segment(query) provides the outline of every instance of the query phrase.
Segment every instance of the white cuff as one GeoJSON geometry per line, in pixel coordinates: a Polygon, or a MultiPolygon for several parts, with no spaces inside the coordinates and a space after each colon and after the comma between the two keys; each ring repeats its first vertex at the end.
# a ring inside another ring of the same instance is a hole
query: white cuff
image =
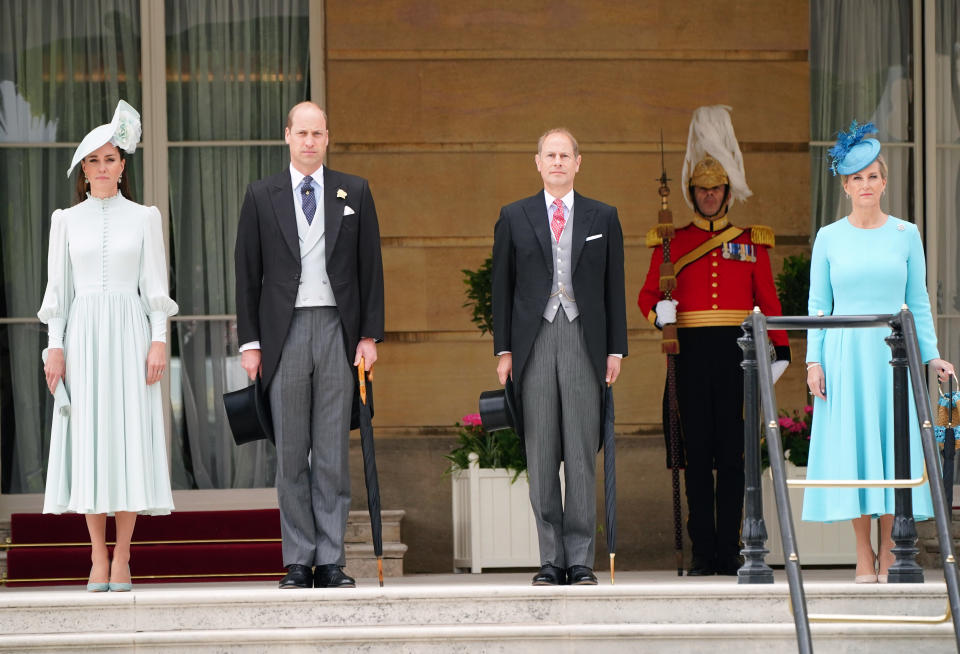
{"type": "Polygon", "coordinates": [[[151,341],[166,343],[167,327],[167,313],[164,311],[152,311],[149,316],[151,327],[152,337],[151,341]]]}
{"type": "Polygon", "coordinates": [[[239,346],[239,352],[243,352],[247,350],[259,350],[261,349],[259,341],[252,341],[239,346]]]}
{"type": "Polygon", "coordinates": [[[63,348],[63,341],[65,330],[66,320],[62,318],[52,318],[47,322],[48,330],[48,348],[63,348]]]}

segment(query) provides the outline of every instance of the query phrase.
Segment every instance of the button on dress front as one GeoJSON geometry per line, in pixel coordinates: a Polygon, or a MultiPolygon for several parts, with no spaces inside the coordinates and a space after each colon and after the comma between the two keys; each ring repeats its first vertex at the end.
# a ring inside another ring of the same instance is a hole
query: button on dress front
{"type": "Polygon", "coordinates": [[[169,298],[160,211],[131,202],[119,195],[105,200],[90,197],[72,208],[54,211],[50,232],[47,287],[38,316],[49,328],[49,348],[63,347],[66,367],[65,385],[71,400],[69,416],[54,414],[43,513],[114,513],[121,510],[154,515],[169,514],[173,507],[166,451],[160,384],[146,385],[146,358],[152,340],[165,341],[166,319],[178,311],[176,303],[169,298]]]}
{"type": "MultiPolygon", "coordinates": [[[[892,353],[884,339],[892,329],[879,328],[808,330],[807,362],[820,361],[825,375],[826,402],[815,397],[807,479],[894,479],[892,353]]],[[[875,229],[856,228],[845,218],[819,230],[812,253],[809,314],[839,315],[896,314],[905,303],[914,316],[923,362],[939,357],[927,290],[924,255],[918,228],[912,224],[889,215],[884,225],[875,229]]],[[[864,515],[877,516],[896,512],[893,488],[807,488],[804,493],[802,520],[826,522],[848,520],[864,515]]],[[[909,399],[911,478],[920,477],[924,467],[913,395],[909,399]]],[[[934,515],[928,483],[911,491],[915,519],[925,519],[934,515]]]]}

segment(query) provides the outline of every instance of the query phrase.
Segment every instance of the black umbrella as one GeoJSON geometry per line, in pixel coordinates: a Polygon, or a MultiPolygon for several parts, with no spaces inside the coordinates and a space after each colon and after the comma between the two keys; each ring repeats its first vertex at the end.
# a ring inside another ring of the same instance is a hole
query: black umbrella
{"type": "Polygon", "coordinates": [[[370,408],[367,402],[367,393],[364,357],[361,357],[358,373],[360,401],[359,412],[359,423],[368,507],[371,523],[371,529],[374,552],[377,557],[377,561],[379,585],[383,588],[383,561],[381,507],[379,486],[374,447],[372,419],[370,408]]]}
{"type": "Polygon", "coordinates": [[[604,465],[605,515],[607,546],[610,559],[610,572],[611,584],[614,583],[615,572],[616,512],[616,478],[614,431],[615,413],[612,386],[607,385],[605,391],[603,433],[604,465]]]}

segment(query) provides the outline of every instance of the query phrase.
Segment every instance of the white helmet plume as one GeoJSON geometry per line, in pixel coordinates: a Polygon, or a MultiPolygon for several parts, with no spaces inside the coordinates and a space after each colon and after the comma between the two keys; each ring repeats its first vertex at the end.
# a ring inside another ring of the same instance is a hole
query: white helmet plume
{"type": "Polygon", "coordinates": [[[690,193],[689,187],[697,166],[709,155],[719,163],[728,178],[730,206],[737,200],[744,201],[753,194],[746,182],[742,154],[732,124],[729,113],[733,109],[726,105],[701,106],[694,110],[689,129],[686,154],[682,171],[682,190],[684,198],[691,209],[695,209],[690,193]]]}

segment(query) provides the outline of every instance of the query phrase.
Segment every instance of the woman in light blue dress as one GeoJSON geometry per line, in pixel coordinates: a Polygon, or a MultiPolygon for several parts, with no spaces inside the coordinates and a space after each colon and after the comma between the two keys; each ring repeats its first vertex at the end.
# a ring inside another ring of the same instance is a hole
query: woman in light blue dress
{"type": "MultiPolygon", "coordinates": [[[[922,359],[936,370],[942,381],[955,372],[953,366],[939,357],[927,290],[924,254],[917,226],[883,212],[879,205],[887,184],[887,168],[877,140],[864,137],[875,130],[871,123],[859,127],[855,120],[848,135],[841,132],[837,144],[830,151],[833,171],[842,175],[843,188],[853,204],[849,215],[819,230],[812,253],[809,304],[809,315],[895,314],[905,303],[915,318],[922,359]]],[[[893,390],[890,348],[883,339],[891,333],[889,328],[809,330],[807,356],[807,386],[815,397],[807,479],[894,479],[893,390]]],[[[857,540],[856,583],[886,582],[889,567],[894,561],[891,536],[895,506],[894,489],[812,488],[805,490],[802,519],[825,522],[851,520],[857,540]],[[879,518],[880,553],[874,553],[870,540],[870,520],[879,518]]],[[[924,466],[914,403],[910,400],[911,477],[920,477],[924,466]]],[[[912,490],[914,518],[921,521],[934,515],[928,484],[912,490]]]]}
{"type": "Polygon", "coordinates": [[[48,388],[58,397],[52,429],[43,513],[85,513],[91,541],[91,571],[87,587],[91,591],[127,591],[131,589],[129,562],[133,529],[138,514],[169,514],[173,507],[169,477],[159,381],[166,365],[166,320],[177,311],[177,304],[169,297],[160,212],[131,201],[125,170],[126,155],[135,151],[141,132],[138,112],[121,100],[111,123],[97,127],[86,136],[75,153],[68,175],[79,162],[75,206],[54,212],[51,222],[48,262],[48,283],[38,316],[48,327],[49,339],[44,368],[48,388]],[[116,540],[112,561],[105,541],[106,515],[116,516],[116,540]]]}

